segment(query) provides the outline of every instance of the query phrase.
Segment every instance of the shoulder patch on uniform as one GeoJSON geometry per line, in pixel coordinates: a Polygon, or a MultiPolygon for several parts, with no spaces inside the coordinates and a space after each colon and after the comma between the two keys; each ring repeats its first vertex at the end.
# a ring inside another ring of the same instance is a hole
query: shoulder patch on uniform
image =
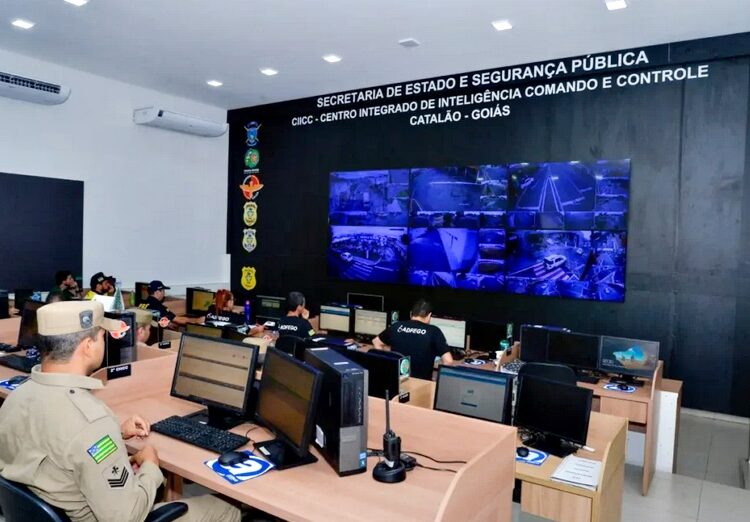
{"type": "Polygon", "coordinates": [[[310,329],[308,332],[308,333],[309,336],[313,336],[315,334],[315,330],[314,329],[310,329]]]}
{"type": "Polygon", "coordinates": [[[124,461],[119,461],[105,467],[102,473],[103,478],[105,479],[110,489],[115,489],[124,488],[131,474],[129,467],[124,461]]]}
{"type": "Polygon", "coordinates": [[[97,464],[101,463],[103,461],[109,456],[117,451],[117,447],[115,443],[109,435],[106,435],[86,450],[87,452],[97,464]]]}
{"type": "Polygon", "coordinates": [[[65,394],[69,399],[84,416],[90,424],[91,423],[109,415],[106,407],[100,400],[96,398],[89,392],[86,390],[75,389],[75,393],[67,393],[65,394]]]}

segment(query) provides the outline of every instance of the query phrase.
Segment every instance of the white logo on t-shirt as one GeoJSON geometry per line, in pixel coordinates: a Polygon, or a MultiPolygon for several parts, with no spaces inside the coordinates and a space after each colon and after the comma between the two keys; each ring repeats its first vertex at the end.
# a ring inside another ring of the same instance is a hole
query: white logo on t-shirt
{"type": "Polygon", "coordinates": [[[400,324],[397,330],[400,333],[406,333],[424,335],[426,334],[426,329],[416,328],[410,327],[406,327],[400,324]]]}

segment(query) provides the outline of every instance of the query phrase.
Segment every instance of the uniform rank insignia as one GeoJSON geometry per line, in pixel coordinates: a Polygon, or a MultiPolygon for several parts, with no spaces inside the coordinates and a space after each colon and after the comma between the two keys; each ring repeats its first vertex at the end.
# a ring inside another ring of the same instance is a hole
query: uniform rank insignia
{"type": "Polygon", "coordinates": [[[118,450],[116,445],[109,435],[106,435],[89,448],[87,452],[98,465],[100,463],[113,453],[114,453],[118,450]]]}
{"type": "Polygon", "coordinates": [[[104,470],[103,474],[110,488],[123,488],[126,484],[129,477],[129,472],[126,465],[114,465],[104,470]]]}

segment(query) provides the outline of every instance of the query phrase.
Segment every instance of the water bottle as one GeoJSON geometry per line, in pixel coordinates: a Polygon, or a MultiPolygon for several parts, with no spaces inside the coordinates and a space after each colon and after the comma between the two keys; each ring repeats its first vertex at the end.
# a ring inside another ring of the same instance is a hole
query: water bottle
{"type": "Polygon", "coordinates": [[[116,288],[114,296],[114,301],[112,307],[113,311],[120,312],[125,311],[125,306],[122,293],[122,282],[117,280],[115,284],[116,288]]]}
{"type": "Polygon", "coordinates": [[[250,326],[251,322],[251,305],[250,300],[246,300],[244,306],[245,324],[250,326]]]}

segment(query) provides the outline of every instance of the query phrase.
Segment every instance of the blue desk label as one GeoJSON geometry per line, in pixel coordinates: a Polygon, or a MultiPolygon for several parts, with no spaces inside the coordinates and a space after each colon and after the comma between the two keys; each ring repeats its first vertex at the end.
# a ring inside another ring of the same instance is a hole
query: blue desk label
{"type": "Polygon", "coordinates": [[[528,447],[529,454],[525,457],[521,457],[516,454],[516,461],[537,466],[541,466],[547,459],[549,455],[545,452],[529,448],[528,447]]]}
{"type": "Polygon", "coordinates": [[[259,476],[263,474],[274,467],[272,464],[260,458],[253,456],[252,452],[245,450],[240,452],[247,455],[247,460],[239,464],[232,466],[225,466],[220,464],[216,458],[205,462],[208,467],[231,484],[237,484],[259,476]]]}
{"type": "Polygon", "coordinates": [[[637,389],[633,386],[629,386],[624,390],[619,388],[617,384],[613,384],[609,383],[611,384],[606,384],[602,387],[607,390],[620,392],[623,393],[634,393],[637,389]]]}

